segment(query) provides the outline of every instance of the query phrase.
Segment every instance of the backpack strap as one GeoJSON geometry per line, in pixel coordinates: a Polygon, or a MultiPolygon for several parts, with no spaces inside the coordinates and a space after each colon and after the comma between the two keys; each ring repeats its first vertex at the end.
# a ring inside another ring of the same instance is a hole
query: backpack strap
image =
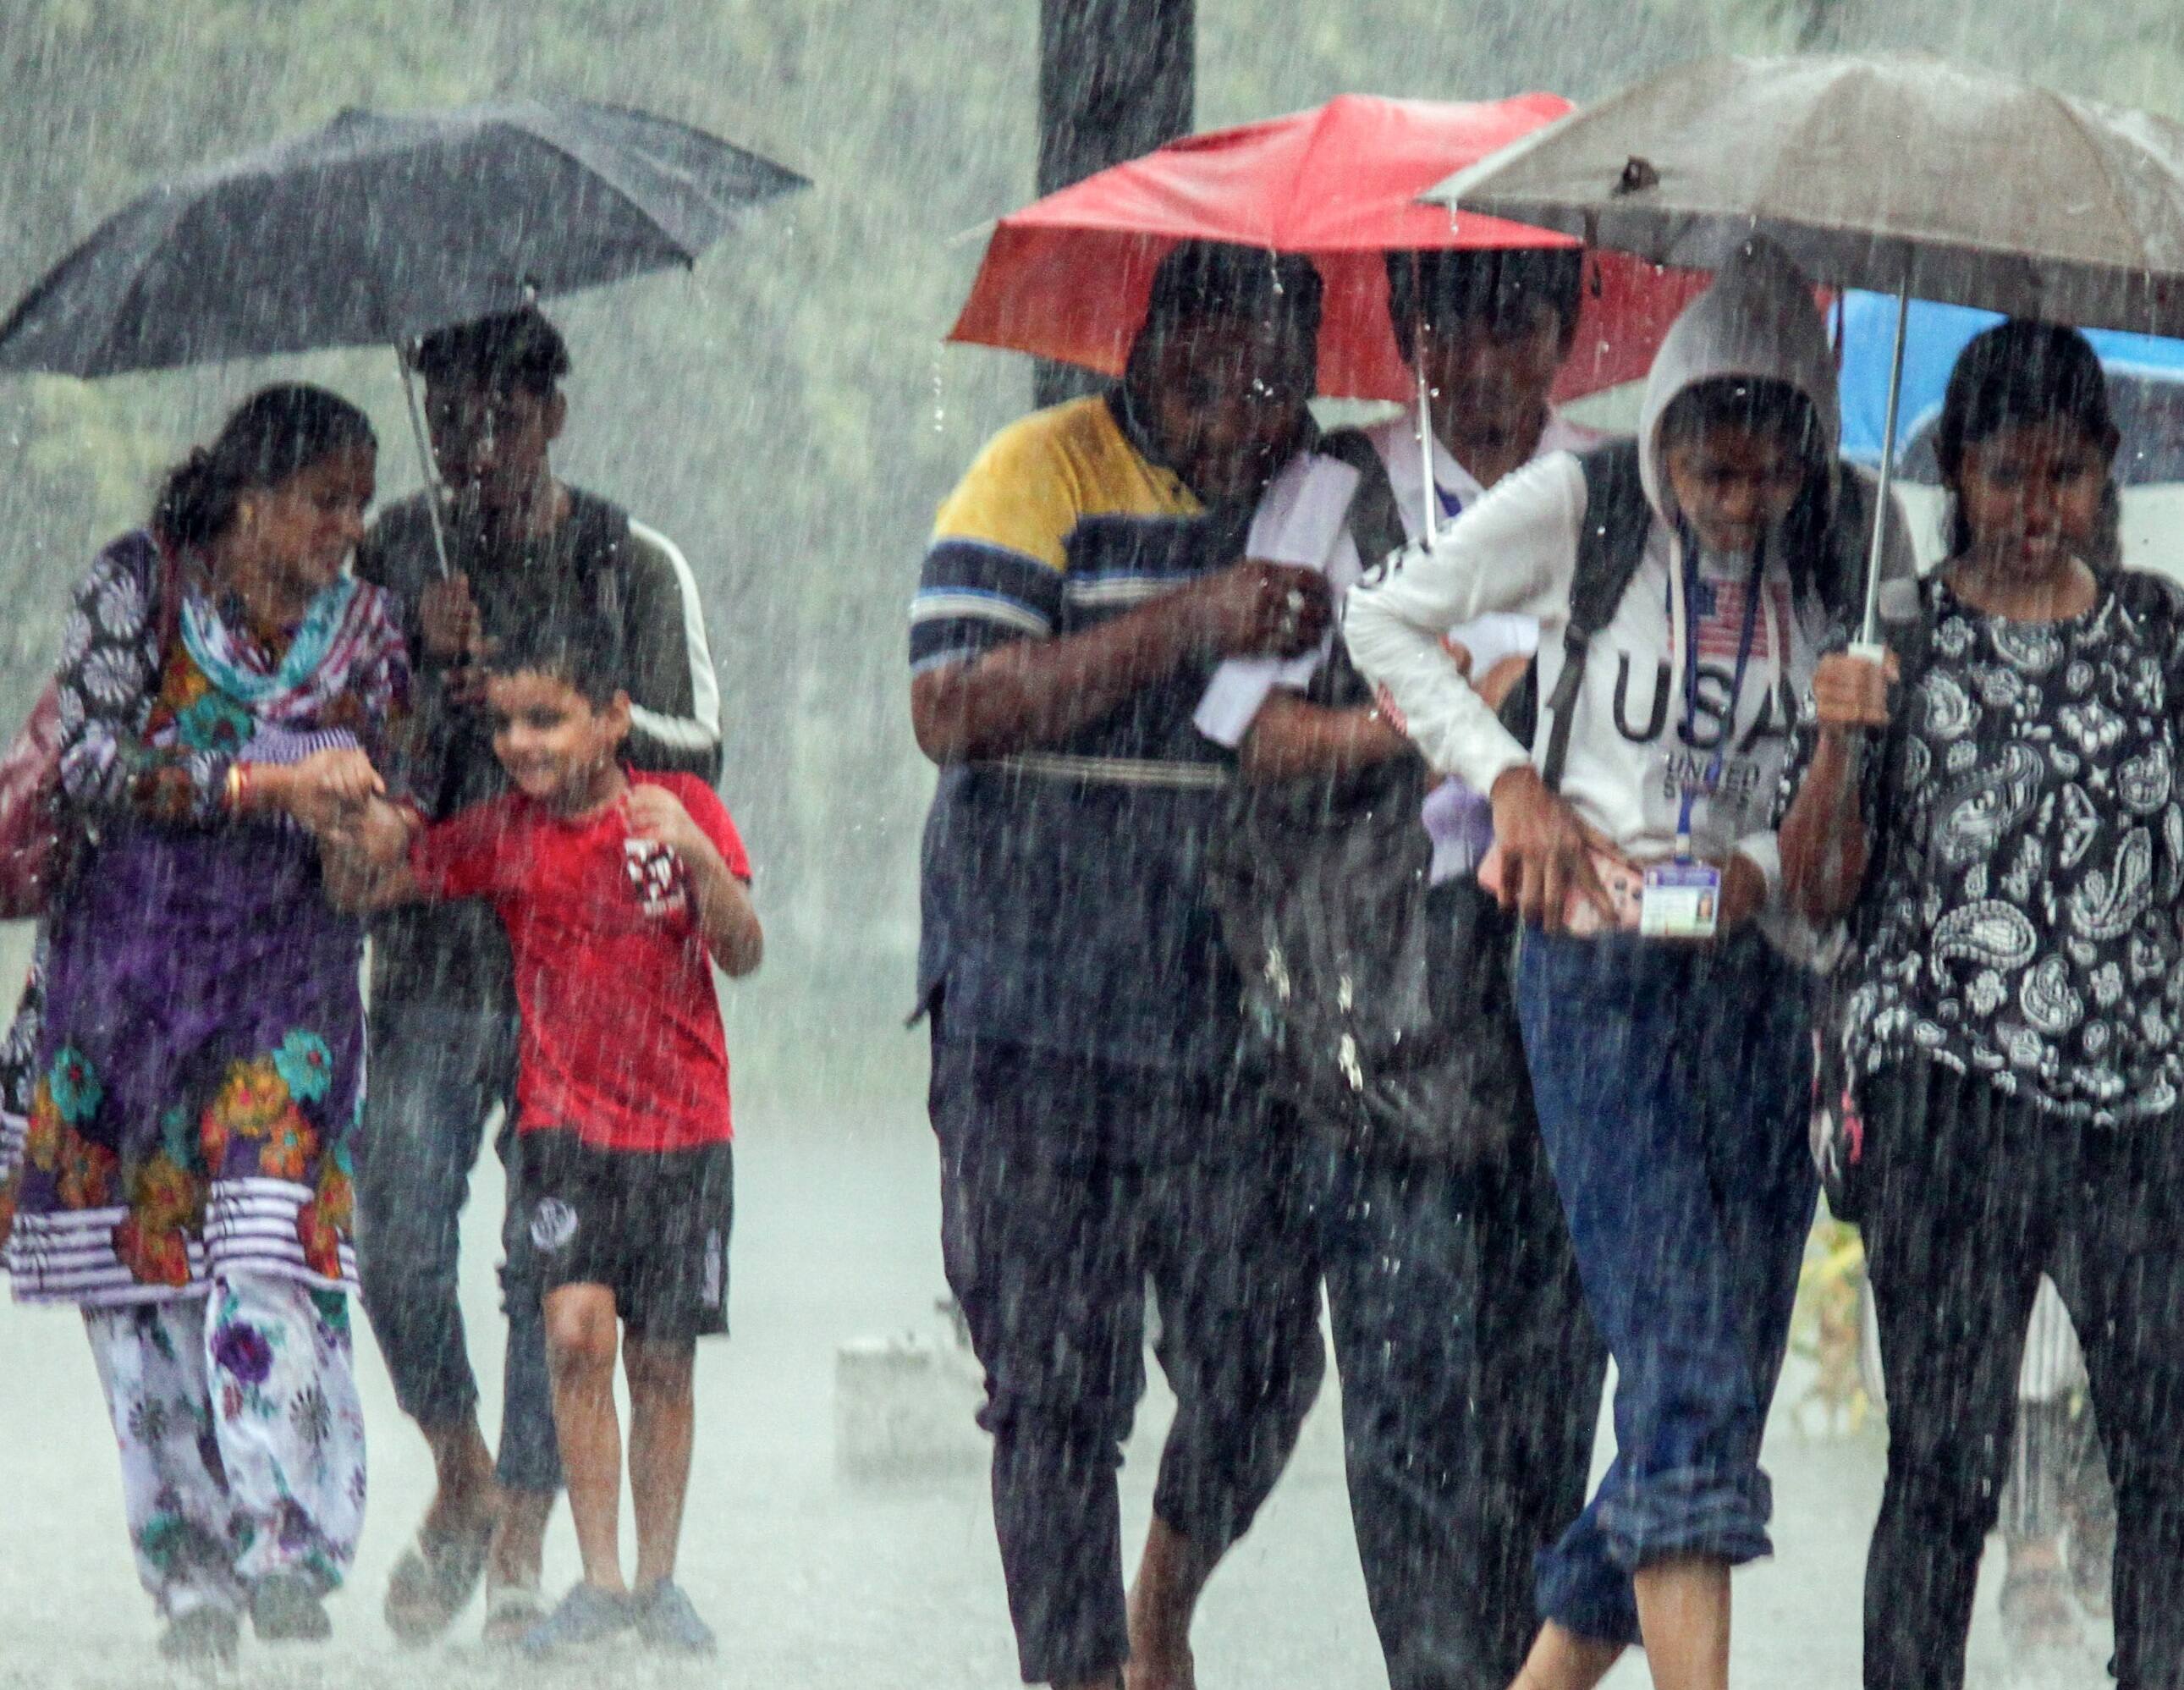
{"type": "Polygon", "coordinates": [[[1384,463],[1366,433],[1352,427],[1330,432],[1318,442],[1316,450],[1354,469],[1360,477],[1347,514],[1349,527],[1362,561],[1368,571],[1408,543],[1384,463]]]}
{"type": "MultiPolygon", "coordinates": [[[[1331,432],[1318,441],[1312,449],[1351,466],[1359,476],[1346,517],[1360,561],[1368,571],[1404,547],[1408,540],[1384,462],[1367,434],[1351,427],[1331,432]]],[[[1330,709],[1361,708],[1373,702],[1373,689],[1356,669],[1345,644],[1337,639],[1329,657],[1315,672],[1304,694],[1309,701],[1330,709]]]]}
{"type": "Polygon", "coordinates": [[[1611,622],[1640,566],[1654,516],[1640,475],[1640,450],[1636,441],[1623,439],[1579,455],[1588,495],[1574,566],[1563,667],[1546,706],[1553,717],[1540,775],[1549,791],[1559,791],[1591,639],[1611,622]]]}

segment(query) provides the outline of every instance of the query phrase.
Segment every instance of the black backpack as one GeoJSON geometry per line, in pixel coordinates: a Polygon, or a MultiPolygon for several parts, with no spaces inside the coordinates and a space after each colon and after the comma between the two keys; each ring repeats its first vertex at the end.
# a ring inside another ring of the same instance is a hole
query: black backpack
{"type": "MultiPolygon", "coordinates": [[[[1477,1163],[1498,1158],[1514,1133],[1531,1128],[1530,1089],[1515,1015],[1508,959],[1514,927],[1491,896],[1468,878],[1429,887],[1431,847],[1420,813],[1431,782],[1422,759],[1407,755],[1352,772],[1240,785],[1213,857],[1213,893],[1228,945],[1243,978],[1245,1072],[1319,1133],[1348,1146],[1379,1154],[1477,1163]]],[[[1360,471],[1348,521],[1362,557],[1373,561],[1401,546],[1405,538],[1383,465],[1363,434],[1350,429],[1328,435],[1318,449],[1360,471]]],[[[1308,701],[1333,710],[1363,707],[1373,694],[1339,640],[1304,694],[1308,701]]]]}

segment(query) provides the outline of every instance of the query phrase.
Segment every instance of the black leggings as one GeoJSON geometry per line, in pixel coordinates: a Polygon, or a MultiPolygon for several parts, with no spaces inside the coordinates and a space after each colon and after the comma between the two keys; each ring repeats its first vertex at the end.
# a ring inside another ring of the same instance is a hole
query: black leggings
{"type": "Polygon", "coordinates": [[[2176,1123],[2165,1119],[2116,1130],[2079,1127],[2004,1095],[1991,1083],[1916,1057],[1879,1074],[1860,1090],[1871,1177],[1864,1229],[1890,1403],[1887,1482],[1866,1570],[1864,1681],[1867,1690],[1955,1690],[1964,1683],[1964,1649],[1984,1538],[1994,1525],[2012,1436],[2025,1333],[2041,1272],[2053,1277],[2078,1329],[2116,1490],[2115,1674],[2122,1690],[2170,1690],[2184,1682],[2184,1255],[2176,1123]]]}

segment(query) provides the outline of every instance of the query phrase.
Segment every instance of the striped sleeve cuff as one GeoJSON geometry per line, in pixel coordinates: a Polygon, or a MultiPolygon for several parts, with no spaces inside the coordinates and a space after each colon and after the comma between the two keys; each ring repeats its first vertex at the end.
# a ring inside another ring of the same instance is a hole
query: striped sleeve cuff
{"type": "Polygon", "coordinates": [[[936,541],[928,553],[910,613],[910,655],[913,671],[973,658],[998,645],[1022,639],[1044,639],[1051,635],[1062,601],[1062,575],[1045,563],[1006,549],[977,542],[944,538],[936,541]]]}

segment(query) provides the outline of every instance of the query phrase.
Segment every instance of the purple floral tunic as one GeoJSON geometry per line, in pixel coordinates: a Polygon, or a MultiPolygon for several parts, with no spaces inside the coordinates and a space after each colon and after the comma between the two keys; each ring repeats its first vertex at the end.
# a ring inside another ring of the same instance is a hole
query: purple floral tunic
{"type": "Polygon", "coordinates": [[[45,936],[42,996],[20,1152],[0,1195],[0,1224],[19,1299],[110,1305],[203,1295],[212,1274],[248,1269],[337,1291],[354,1281],[350,1145],[362,1088],[361,925],[325,900],[315,842],[287,818],[231,821],[224,807],[226,775],[234,761],[291,762],[331,746],[360,745],[383,764],[387,726],[405,701],[409,668],[397,622],[384,594],[345,577],[320,595],[280,661],[252,645],[194,585],[186,586],[178,629],[161,650],[159,551],[141,533],[109,545],[77,593],[58,679],[64,731],[61,779],[92,839],[45,936]]]}

